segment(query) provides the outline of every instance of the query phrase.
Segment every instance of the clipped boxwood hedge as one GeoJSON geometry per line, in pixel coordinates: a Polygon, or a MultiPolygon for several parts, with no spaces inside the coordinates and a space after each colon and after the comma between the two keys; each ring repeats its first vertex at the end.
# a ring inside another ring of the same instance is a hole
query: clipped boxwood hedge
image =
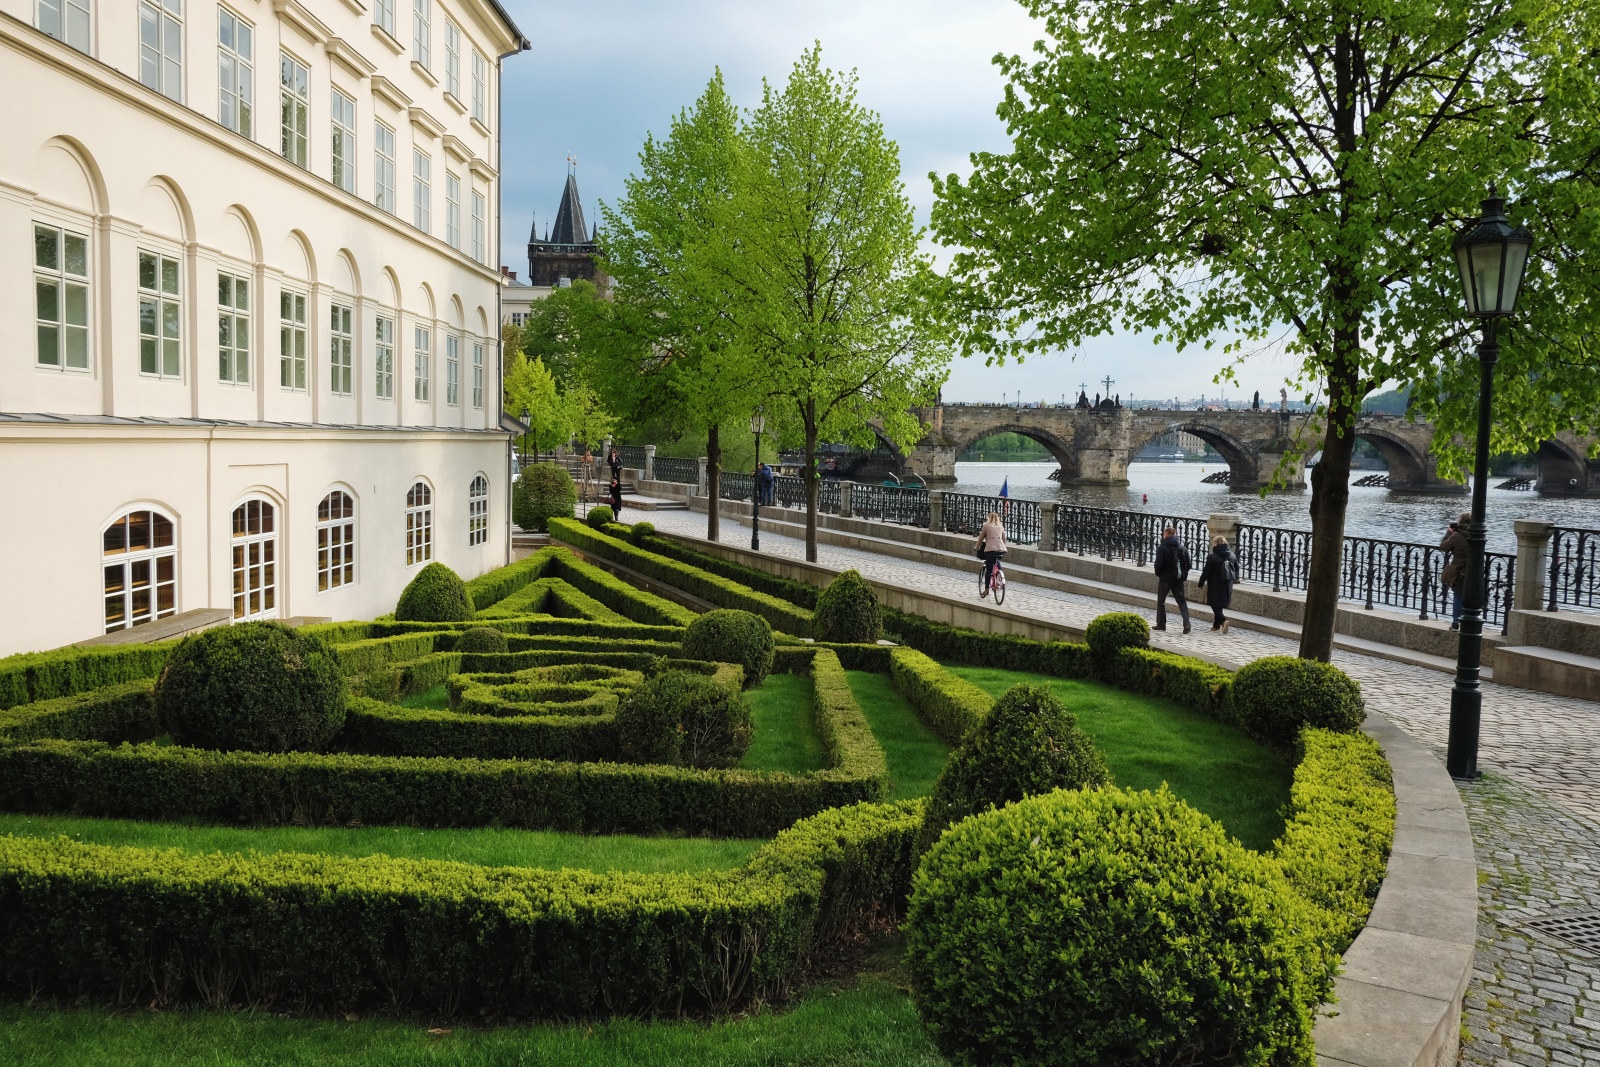
{"type": "Polygon", "coordinates": [[[139,679],[152,679],[158,674],[177,641],[151,644],[133,644],[104,647],[69,647],[46,652],[26,653],[0,658],[0,709],[89,692],[102,687],[139,679]]]}

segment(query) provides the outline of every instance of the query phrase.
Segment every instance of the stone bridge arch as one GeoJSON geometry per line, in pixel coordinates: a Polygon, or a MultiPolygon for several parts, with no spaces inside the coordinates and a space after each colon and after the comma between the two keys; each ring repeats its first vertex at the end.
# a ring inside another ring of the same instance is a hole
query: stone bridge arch
{"type": "MultiPolygon", "coordinates": [[[[1229,485],[1231,490],[1254,491],[1273,475],[1277,459],[1263,470],[1260,457],[1254,446],[1240,439],[1223,427],[1205,420],[1178,418],[1163,426],[1157,422],[1145,421],[1129,438],[1129,456],[1136,455],[1150,444],[1171,433],[1185,433],[1197,437],[1213,448],[1222,458],[1230,472],[1229,485]]],[[[1296,473],[1303,475],[1303,466],[1296,473]]]]}
{"type": "Polygon", "coordinates": [[[1424,428],[1420,432],[1414,424],[1406,424],[1409,433],[1397,427],[1362,420],[1357,423],[1355,434],[1357,440],[1366,442],[1377,449],[1388,470],[1388,485],[1391,490],[1425,493],[1459,493],[1467,491],[1465,485],[1444,479],[1439,475],[1435,458],[1428,451],[1432,433],[1424,428]]]}
{"type": "Polygon", "coordinates": [[[1536,454],[1536,462],[1538,473],[1537,491],[1545,495],[1588,495],[1591,477],[1591,463],[1583,453],[1564,441],[1558,439],[1542,442],[1536,454]]]}
{"type": "Polygon", "coordinates": [[[1057,434],[1036,426],[1029,426],[1016,422],[999,422],[990,427],[968,431],[951,438],[951,446],[957,455],[968,450],[978,442],[1003,433],[1013,433],[1034,441],[1043,446],[1058,465],[1065,470],[1072,461],[1072,444],[1057,434]]]}

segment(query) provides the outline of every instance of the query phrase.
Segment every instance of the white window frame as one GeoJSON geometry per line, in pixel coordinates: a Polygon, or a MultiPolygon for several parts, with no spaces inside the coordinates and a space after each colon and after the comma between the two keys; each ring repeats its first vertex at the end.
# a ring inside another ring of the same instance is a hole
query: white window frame
{"type": "Polygon", "coordinates": [[[357,519],[354,495],[342,489],[333,489],[328,492],[319,504],[316,524],[318,595],[356,583],[356,527],[357,519]]]}
{"type": "Polygon", "coordinates": [[[489,492],[488,479],[480,472],[474,478],[469,486],[468,528],[468,547],[474,547],[488,543],[488,498],[489,492]]]}
{"type": "Polygon", "coordinates": [[[405,512],[405,559],[407,567],[428,562],[433,558],[433,515],[431,502],[432,490],[427,482],[419,479],[408,489],[405,512]]]}
{"type": "Polygon", "coordinates": [[[308,342],[308,295],[290,288],[280,288],[280,386],[287,391],[307,392],[308,342]]]}
{"type": "Polygon", "coordinates": [[[329,347],[330,391],[334,396],[353,396],[354,342],[354,328],[355,314],[353,306],[331,302],[329,319],[330,337],[329,347]]]}
{"type": "Polygon", "coordinates": [[[445,234],[447,245],[459,251],[461,248],[461,176],[446,170],[446,200],[447,204],[445,234]]]}
{"type": "Polygon", "coordinates": [[[33,224],[34,242],[35,365],[38,369],[65,372],[89,372],[92,362],[91,243],[87,234],[36,219],[33,224]],[[41,263],[42,237],[51,237],[51,263],[41,263]],[[81,246],[82,272],[72,269],[71,248],[81,246]],[[47,336],[54,351],[47,360],[45,348],[47,336]],[[81,358],[74,359],[74,339],[81,348],[81,358]]]}
{"type": "Polygon", "coordinates": [[[487,61],[481,52],[474,49],[472,57],[472,67],[471,72],[472,84],[471,117],[487,127],[487,61]]]}
{"type": "Polygon", "coordinates": [[[179,608],[177,560],[179,545],[177,520],[162,509],[147,505],[129,507],[101,529],[101,546],[103,633],[116,632],[140,624],[176,614],[179,608]],[[146,545],[133,545],[134,516],[145,516],[144,527],[148,533],[146,545]],[[114,620],[104,609],[114,597],[119,601],[120,613],[114,620]],[[134,605],[140,590],[150,590],[142,610],[134,605]],[[112,587],[107,575],[114,568],[120,571],[117,588],[112,587]],[[107,543],[120,525],[119,548],[110,548],[107,543]],[[162,608],[162,592],[169,591],[166,607],[162,608]],[[162,523],[166,529],[165,544],[162,535],[162,523]]]}
{"type": "Polygon", "coordinates": [[[452,407],[459,406],[460,353],[460,338],[453,334],[445,334],[446,360],[446,404],[452,407]]]}
{"type": "Polygon", "coordinates": [[[394,343],[395,321],[392,317],[380,315],[375,317],[374,339],[375,343],[375,394],[378,399],[393,400],[394,356],[394,343]]]}
{"type": "Polygon", "coordinates": [[[142,84],[178,102],[183,102],[183,21],[182,0],[139,0],[139,79],[142,84]]]}
{"type": "Polygon", "coordinates": [[[398,38],[396,21],[395,0],[373,0],[373,14],[374,24],[394,38],[398,38]]]}
{"type": "Polygon", "coordinates": [[[137,252],[139,276],[140,340],[140,374],[159,378],[181,380],[183,363],[182,332],[183,311],[182,298],[183,261],[180,257],[159,250],[140,248],[137,252]],[[152,261],[154,285],[147,288],[144,277],[146,260],[152,261]],[[145,329],[147,307],[155,327],[152,332],[145,329]],[[170,266],[172,288],[167,287],[170,266]]]}
{"type": "Polygon", "coordinates": [[[396,142],[394,129],[379,121],[375,121],[375,144],[374,205],[391,214],[397,214],[396,183],[396,142]]]}
{"type": "Polygon", "coordinates": [[[310,106],[308,66],[287,52],[280,52],[280,112],[281,124],[280,151],[283,158],[302,168],[309,167],[309,118],[310,106]]]}
{"type": "Polygon", "coordinates": [[[431,0],[413,0],[413,28],[412,41],[413,59],[425,69],[431,69],[431,0]]]}
{"type": "Polygon", "coordinates": [[[425,233],[431,233],[431,155],[418,148],[413,148],[413,223],[416,228],[425,233]]]}
{"type": "Polygon", "coordinates": [[[472,408],[482,410],[484,403],[485,344],[481,341],[474,340],[472,348],[472,408]]]}
{"type": "Polygon", "coordinates": [[[425,402],[430,400],[431,356],[431,328],[418,324],[414,328],[414,401],[425,402]]]}
{"type": "Polygon", "coordinates": [[[253,283],[248,276],[224,270],[218,270],[218,319],[219,383],[249,387],[251,380],[251,300],[250,293],[253,283]]]}
{"type": "Polygon", "coordinates": [[[461,33],[459,27],[447,17],[444,24],[445,74],[445,92],[459,101],[461,96],[461,33]]]}
{"type": "Polygon", "coordinates": [[[281,572],[278,559],[278,520],[276,503],[264,497],[254,496],[239,502],[231,512],[230,566],[232,581],[231,604],[234,622],[278,618],[280,613],[278,591],[281,572]]]}
{"type": "Polygon", "coordinates": [[[92,0],[36,0],[36,26],[42,32],[86,54],[92,54],[92,0]]]}
{"type": "Polygon", "coordinates": [[[251,23],[227,7],[218,6],[218,114],[221,125],[247,138],[253,138],[253,49],[254,27],[251,23]]]}
{"type": "Polygon", "coordinates": [[[357,143],[355,130],[356,116],[355,100],[333,86],[330,90],[330,180],[346,192],[354,193],[356,189],[356,161],[357,143]]]}
{"type": "Polygon", "coordinates": [[[471,254],[473,259],[480,263],[486,262],[485,231],[486,197],[475,189],[472,191],[471,238],[471,254]]]}

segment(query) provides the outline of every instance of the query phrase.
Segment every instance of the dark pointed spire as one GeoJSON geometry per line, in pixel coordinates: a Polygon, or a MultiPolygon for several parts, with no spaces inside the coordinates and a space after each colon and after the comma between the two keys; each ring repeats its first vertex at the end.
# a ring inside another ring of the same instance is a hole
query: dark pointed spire
{"type": "Polygon", "coordinates": [[[589,238],[574,174],[569,172],[554,225],[550,233],[549,240],[553,243],[570,245],[587,243],[589,238]]]}
{"type": "Polygon", "coordinates": [[[536,216],[536,212],[532,218],[529,240],[530,244],[538,242],[538,233],[536,216]]]}

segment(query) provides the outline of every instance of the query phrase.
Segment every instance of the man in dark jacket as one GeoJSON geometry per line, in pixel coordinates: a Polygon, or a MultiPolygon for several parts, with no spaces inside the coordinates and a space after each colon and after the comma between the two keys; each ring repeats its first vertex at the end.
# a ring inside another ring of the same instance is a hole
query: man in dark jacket
{"type": "Polygon", "coordinates": [[[1191,629],[1188,607],[1184,586],[1191,566],[1191,558],[1186,547],[1178,537],[1174,527],[1168,525],[1163,532],[1163,537],[1155,553],[1154,568],[1158,581],[1158,598],[1156,608],[1156,623],[1153,629],[1160,632],[1166,630],[1166,600],[1169,592],[1174,595],[1182,619],[1183,633],[1188,634],[1191,629]]]}
{"type": "Polygon", "coordinates": [[[1441,585],[1450,591],[1451,611],[1451,623],[1449,629],[1454,631],[1459,629],[1462,612],[1462,594],[1464,590],[1467,566],[1470,558],[1470,546],[1465,531],[1471,520],[1471,512],[1463,512],[1458,523],[1450,523],[1446,534],[1438,546],[1444,551],[1444,563],[1441,575],[1441,585]]]}

